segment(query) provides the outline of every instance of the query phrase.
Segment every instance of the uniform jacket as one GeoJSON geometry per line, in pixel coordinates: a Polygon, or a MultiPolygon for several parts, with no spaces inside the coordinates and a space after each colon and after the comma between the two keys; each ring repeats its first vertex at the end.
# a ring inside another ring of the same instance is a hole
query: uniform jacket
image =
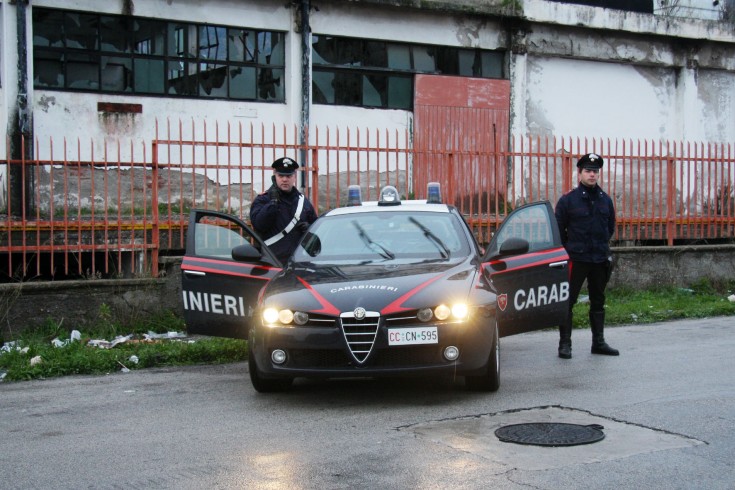
{"type": "MultiPolygon", "coordinates": [[[[257,196],[251,205],[250,218],[253,227],[264,241],[285,229],[294,216],[297,209],[300,193],[294,186],[290,192],[285,193],[279,190],[280,199],[277,205],[272,204],[267,192],[257,196]]],[[[285,266],[288,258],[295,249],[302,237],[302,233],[296,226],[286,236],[268,247],[285,266]]],[[[299,222],[313,223],[317,217],[315,210],[309,200],[305,199],[299,222]]]]}
{"type": "Polygon", "coordinates": [[[555,208],[555,214],[559,228],[562,242],[572,261],[600,263],[606,262],[610,255],[609,242],[614,233],[616,220],[614,206],[610,197],[597,185],[593,188],[589,188],[581,184],[560,198],[555,208]]]}

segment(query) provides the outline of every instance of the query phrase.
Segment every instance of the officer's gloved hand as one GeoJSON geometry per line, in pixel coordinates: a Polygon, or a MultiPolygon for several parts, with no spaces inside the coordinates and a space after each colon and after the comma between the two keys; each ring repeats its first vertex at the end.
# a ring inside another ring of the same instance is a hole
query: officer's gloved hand
{"type": "Polygon", "coordinates": [[[296,229],[299,233],[304,234],[307,230],[309,227],[309,223],[304,221],[300,221],[302,222],[298,222],[295,226],[296,229]]]}
{"type": "Polygon", "coordinates": [[[278,204],[279,200],[280,200],[280,196],[278,187],[274,185],[272,185],[268,190],[267,192],[271,202],[271,204],[278,204]]]}

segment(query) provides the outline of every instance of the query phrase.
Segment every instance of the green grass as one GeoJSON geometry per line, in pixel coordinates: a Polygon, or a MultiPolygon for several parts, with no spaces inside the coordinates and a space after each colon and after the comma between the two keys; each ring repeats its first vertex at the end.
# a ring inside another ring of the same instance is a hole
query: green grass
{"type": "Polygon", "coordinates": [[[98,324],[91,328],[78,328],[81,335],[80,341],[69,342],[62,347],[56,347],[51,343],[55,338],[63,342],[69,340],[71,330],[51,321],[24,333],[15,343],[18,348],[0,354],[0,373],[5,373],[4,381],[16,381],[47,378],[78,374],[104,374],[127,369],[132,370],[153,367],[181,365],[228,363],[247,360],[247,342],[240,340],[204,337],[195,340],[172,338],[145,342],[146,333],[185,332],[185,326],[182,320],[169,313],[126,327],[116,324],[110,320],[103,305],[98,324]],[[108,349],[90,345],[89,340],[102,340],[111,341],[119,336],[124,337],[132,334],[131,339],[108,349]],[[40,355],[41,362],[31,366],[31,359],[40,355]],[[137,356],[137,363],[130,359],[137,356]],[[19,350],[28,347],[26,352],[19,350]]]}
{"type": "MultiPolygon", "coordinates": [[[[125,327],[114,322],[109,309],[103,306],[100,310],[98,323],[92,328],[78,328],[81,334],[81,341],[68,343],[65,347],[53,347],[52,339],[67,340],[74,328],[48,321],[43,325],[25,333],[18,339],[14,339],[19,347],[28,347],[27,353],[13,349],[0,355],[0,374],[5,373],[4,381],[18,381],[78,374],[104,374],[127,369],[134,370],[152,367],[239,362],[247,359],[247,342],[241,340],[201,337],[193,341],[186,339],[168,339],[148,343],[140,341],[146,333],[185,332],[185,327],[182,320],[169,313],[125,327]],[[118,336],[132,335],[134,341],[128,341],[109,349],[88,346],[89,339],[103,339],[111,341],[118,336]],[[38,355],[43,360],[32,366],[30,360],[38,355]],[[139,359],[137,363],[130,360],[133,355],[139,359]]],[[[726,298],[735,292],[735,281],[725,284],[698,283],[687,288],[670,288],[648,291],[637,291],[630,289],[617,289],[607,291],[606,325],[644,324],[677,319],[735,315],[735,304],[726,298]]],[[[575,306],[574,325],[578,328],[588,328],[587,312],[589,304],[581,303],[575,306]]]]}
{"type": "MultiPolygon", "coordinates": [[[[608,290],[606,294],[606,325],[643,324],[679,319],[735,315],[735,304],[726,298],[735,292],[735,280],[727,284],[715,285],[705,282],[698,283],[687,288],[662,288],[657,290],[639,291],[631,289],[620,289],[608,290]]],[[[574,308],[574,327],[587,327],[589,304],[578,304],[574,308]]]]}

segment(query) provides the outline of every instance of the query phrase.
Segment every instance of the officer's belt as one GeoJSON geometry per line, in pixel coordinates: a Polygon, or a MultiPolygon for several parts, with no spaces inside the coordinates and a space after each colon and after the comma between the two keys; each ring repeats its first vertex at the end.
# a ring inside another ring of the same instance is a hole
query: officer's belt
{"type": "Polygon", "coordinates": [[[277,242],[287,235],[295,226],[298,222],[300,218],[303,208],[305,198],[302,193],[299,197],[297,208],[294,216],[285,228],[281,231],[276,234],[265,241],[265,244],[269,246],[277,242]]]}

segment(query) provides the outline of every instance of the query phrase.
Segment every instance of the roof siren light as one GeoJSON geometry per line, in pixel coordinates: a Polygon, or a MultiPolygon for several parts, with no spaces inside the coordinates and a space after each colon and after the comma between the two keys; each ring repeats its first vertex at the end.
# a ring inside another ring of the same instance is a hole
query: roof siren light
{"type": "Polygon", "coordinates": [[[394,186],[387,185],[381,190],[380,197],[378,204],[380,206],[392,206],[401,204],[400,196],[397,190],[394,186]]]}
{"type": "Polygon", "coordinates": [[[348,191],[347,206],[362,206],[361,193],[361,189],[359,185],[353,184],[348,187],[348,191]]]}
{"type": "Polygon", "coordinates": [[[441,187],[440,183],[436,182],[430,182],[427,186],[427,203],[434,204],[442,204],[441,191],[441,187]]]}

